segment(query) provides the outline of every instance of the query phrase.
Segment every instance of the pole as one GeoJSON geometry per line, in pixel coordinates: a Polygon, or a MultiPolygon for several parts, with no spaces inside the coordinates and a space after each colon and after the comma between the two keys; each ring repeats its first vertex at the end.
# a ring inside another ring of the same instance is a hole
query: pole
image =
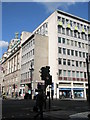
{"type": "Polygon", "coordinates": [[[50,84],[49,86],[49,111],[51,106],[50,94],[50,84]]]}
{"type": "Polygon", "coordinates": [[[89,70],[89,66],[88,57],[86,58],[87,70],[88,82],[88,96],[87,100],[89,103],[90,105],[90,83],[89,70]]]}

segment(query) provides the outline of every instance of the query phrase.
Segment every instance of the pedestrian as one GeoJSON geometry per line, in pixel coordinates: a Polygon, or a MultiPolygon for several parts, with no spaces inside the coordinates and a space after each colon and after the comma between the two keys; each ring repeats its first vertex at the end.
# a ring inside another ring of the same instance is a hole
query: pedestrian
{"type": "Polygon", "coordinates": [[[35,120],[40,114],[40,120],[43,120],[43,104],[45,100],[44,96],[43,91],[40,91],[36,96],[36,108],[37,106],[39,110],[38,113],[34,118],[35,120]]]}

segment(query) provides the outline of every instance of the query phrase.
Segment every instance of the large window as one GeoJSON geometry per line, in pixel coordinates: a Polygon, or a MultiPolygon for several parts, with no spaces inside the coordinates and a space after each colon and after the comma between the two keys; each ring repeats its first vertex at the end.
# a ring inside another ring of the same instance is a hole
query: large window
{"type": "Polygon", "coordinates": [[[79,72],[77,70],[76,75],[76,77],[79,78],[79,72]]]}
{"type": "Polygon", "coordinates": [[[66,75],[66,70],[63,70],[63,74],[65,78],[66,75]]]}
{"type": "Polygon", "coordinates": [[[62,38],[62,43],[65,44],[65,38],[62,38]]]}
{"type": "Polygon", "coordinates": [[[68,66],[70,66],[70,60],[66,61],[68,62],[68,66]]]}
{"type": "Polygon", "coordinates": [[[68,77],[71,77],[71,72],[72,71],[68,70],[68,77]]]}
{"type": "Polygon", "coordinates": [[[62,64],[62,59],[60,58],[58,58],[58,64],[62,64]]]}
{"type": "Polygon", "coordinates": [[[62,71],[63,70],[59,69],[59,76],[62,76],[62,71]]]}
{"type": "Polygon", "coordinates": [[[58,25],[58,33],[61,33],[61,27],[62,26],[58,25]]]}
{"type": "Polygon", "coordinates": [[[70,49],[67,49],[67,55],[70,55],[70,49]]]}

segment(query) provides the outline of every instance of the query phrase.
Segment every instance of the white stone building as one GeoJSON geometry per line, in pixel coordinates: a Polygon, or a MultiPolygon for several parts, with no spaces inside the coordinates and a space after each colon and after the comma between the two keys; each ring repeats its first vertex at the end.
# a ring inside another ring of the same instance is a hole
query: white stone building
{"type": "MultiPolygon", "coordinates": [[[[33,84],[36,80],[40,80],[39,68],[46,65],[50,66],[50,70],[52,77],[53,84],[52,89],[54,93],[54,98],[59,98],[62,96],[67,97],[78,98],[82,98],[86,99],[86,93],[88,86],[87,76],[86,61],[86,57],[88,54],[88,33],[90,29],[89,27],[89,23],[88,21],[78,17],[59,10],[57,10],[49,16],[43,23],[35,29],[31,35],[26,41],[27,42],[23,43],[22,60],[21,65],[22,63],[21,72],[21,82],[30,83],[32,83],[31,82],[27,80],[27,82],[22,79],[26,78],[25,79],[30,77],[25,77],[25,76],[29,75],[29,71],[30,63],[31,59],[34,63],[34,67],[33,65],[35,71],[33,72],[33,84]],[[46,54],[45,58],[43,58],[43,60],[47,58],[47,61],[45,61],[45,65],[42,61],[37,55],[38,53],[42,58],[46,54]],[[42,47],[47,51],[46,53],[41,49],[42,47]],[[28,57],[31,53],[34,54],[30,58],[28,57]],[[38,67],[35,67],[39,64],[38,63],[38,62],[42,65],[38,67]],[[23,73],[25,73],[24,69],[26,70],[26,74],[23,73]],[[33,45],[31,47],[29,43],[33,45]],[[38,50],[37,47],[37,43],[38,45],[38,50]],[[35,50],[35,48],[36,49],[36,53],[35,50]]],[[[34,88],[34,83],[33,85],[33,90],[34,90],[36,86],[34,88]]]]}

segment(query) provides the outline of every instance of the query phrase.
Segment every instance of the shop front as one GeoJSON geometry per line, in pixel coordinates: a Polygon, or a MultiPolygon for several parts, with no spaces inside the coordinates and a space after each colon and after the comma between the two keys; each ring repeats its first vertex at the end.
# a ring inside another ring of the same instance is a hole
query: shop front
{"type": "Polygon", "coordinates": [[[71,88],[59,88],[59,97],[60,99],[65,98],[71,98],[71,88]]]}
{"type": "Polygon", "coordinates": [[[82,88],[73,88],[74,98],[84,98],[84,89],[82,88]]]}

